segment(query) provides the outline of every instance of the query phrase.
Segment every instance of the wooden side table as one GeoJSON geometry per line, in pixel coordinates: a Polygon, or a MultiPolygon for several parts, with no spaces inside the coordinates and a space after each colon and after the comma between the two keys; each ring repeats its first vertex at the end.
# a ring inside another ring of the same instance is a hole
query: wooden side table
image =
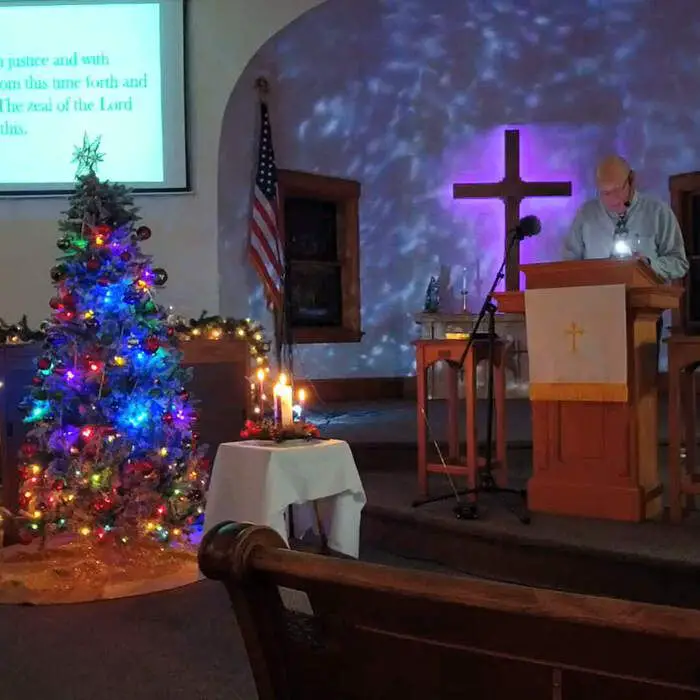
{"type": "MultiPolygon", "coordinates": [[[[427,411],[428,407],[427,374],[428,368],[439,361],[458,362],[465,348],[466,340],[426,339],[415,341],[417,369],[418,492],[424,498],[428,493],[428,473],[439,473],[466,477],[468,488],[476,488],[478,471],[485,463],[483,459],[478,457],[478,439],[476,417],[477,396],[476,389],[476,368],[480,361],[489,359],[489,345],[487,340],[478,339],[473,342],[464,364],[464,389],[466,408],[466,457],[462,457],[460,453],[458,418],[459,414],[458,383],[460,369],[449,364],[448,391],[448,453],[445,460],[446,464],[429,462],[427,454],[427,411]]],[[[494,395],[496,407],[496,442],[495,459],[491,462],[498,486],[505,486],[507,481],[506,460],[505,413],[506,395],[506,343],[497,339],[494,348],[494,395]]]]}
{"type": "Polygon", "coordinates": [[[696,398],[695,369],[700,367],[700,336],[692,336],[677,334],[667,338],[668,350],[669,404],[668,413],[668,424],[669,438],[668,457],[669,505],[671,522],[680,524],[688,498],[700,495],[700,474],[696,474],[696,423],[697,419],[696,398]],[[681,459],[681,446],[683,442],[685,449],[685,465],[681,459]]]}

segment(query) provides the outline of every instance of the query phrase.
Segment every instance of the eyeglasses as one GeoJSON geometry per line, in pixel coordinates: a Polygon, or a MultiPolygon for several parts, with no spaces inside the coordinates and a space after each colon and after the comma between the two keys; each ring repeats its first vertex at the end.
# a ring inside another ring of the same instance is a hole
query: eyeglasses
{"type": "Polygon", "coordinates": [[[630,183],[629,176],[621,185],[611,188],[602,189],[598,189],[599,194],[604,197],[611,197],[623,194],[630,183]]]}

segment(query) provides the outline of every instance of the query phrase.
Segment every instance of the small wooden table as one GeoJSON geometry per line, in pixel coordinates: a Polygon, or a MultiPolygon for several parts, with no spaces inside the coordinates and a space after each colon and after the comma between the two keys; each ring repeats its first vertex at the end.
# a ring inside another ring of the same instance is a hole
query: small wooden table
{"type": "Polygon", "coordinates": [[[302,536],[309,527],[317,526],[324,547],[353,558],[359,558],[359,548],[361,513],[366,502],[365,492],[349,444],[339,440],[292,440],[278,444],[270,441],[252,440],[221,444],[217,452],[207,497],[204,532],[224,521],[247,522],[270,527],[288,541],[290,521],[285,517],[290,506],[312,506],[297,511],[294,518],[302,536]],[[317,502],[323,500],[328,508],[329,528],[322,524],[317,502]]]}
{"type": "MultiPolygon", "coordinates": [[[[480,361],[489,359],[489,344],[487,339],[478,339],[473,342],[464,364],[464,388],[466,408],[466,459],[461,458],[460,452],[458,418],[459,413],[458,382],[460,369],[448,362],[458,362],[466,346],[467,340],[426,339],[415,341],[417,370],[418,487],[420,496],[428,496],[428,473],[439,473],[467,477],[467,488],[476,488],[478,471],[485,463],[483,459],[478,457],[478,438],[476,416],[477,397],[476,386],[476,368],[480,361]],[[428,461],[427,450],[427,406],[428,402],[427,385],[427,370],[438,361],[446,361],[449,368],[448,387],[448,452],[445,465],[428,461]]],[[[496,340],[494,347],[494,395],[496,407],[496,453],[492,465],[498,485],[504,487],[507,480],[505,423],[506,381],[505,371],[507,354],[506,345],[502,340],[496,340]]]]}
{"type": "Polygon", "coordinates": [[[700,336],[674,335],[667,339],[668,349],[669,402],[668,415],[669,444],[668,451],[669,487],[669,505],[671,522],[678,523],[682,522],[684,508],[688,496],[700,495],[700,474],[696,474],[696,424],[697,420],[696,399],[695,369],[700,367],[700,336]],[[681,443],[685,445],[685,465],[681,459],[681,443]]]}

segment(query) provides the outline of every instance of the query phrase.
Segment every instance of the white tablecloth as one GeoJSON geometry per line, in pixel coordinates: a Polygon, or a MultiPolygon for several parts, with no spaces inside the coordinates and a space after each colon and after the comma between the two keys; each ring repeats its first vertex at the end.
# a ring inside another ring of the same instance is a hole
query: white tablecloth
{"type": "Polygon", "coordinates": [[[328,515],[322,519],[330,548],[353,557],[359,557],[359,535],[361,512],[366,502],[366,496],[348,443],[338,440],[300,441],[277,444],[266,441],[250,441],[220,444],[217,452],[207,498],[204,531],[225,520],[231,520],[269,526],[288,539],[286,513],[289,506],[295,504],[306,504],[304,509],[296,508],[294,514],[295,536],[301,536],[314,522],[310,501],[323,500],[320,510],[328,515]]]}

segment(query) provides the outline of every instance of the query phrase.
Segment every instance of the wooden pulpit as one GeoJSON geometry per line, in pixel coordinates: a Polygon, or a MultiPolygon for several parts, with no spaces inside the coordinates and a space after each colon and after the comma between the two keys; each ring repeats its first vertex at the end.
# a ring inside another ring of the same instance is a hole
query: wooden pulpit
{"type": "MultiPolygon", "coordinates": [[[[657,423],[657,354],[656,321],[664,309],[677,309],[682,290],[666,285],[643,261],[606,259],[522,265],[528,290],[620,285],[624,305],[623,318],[626,322],[626,381],[615,385],[576,385],[552,384],[545,388],[531,384],[533,447],[533,473],[528,486],[528,500],[531,511],[637,522],[658,516],[662,511],[661,488],[657,459],[658,446],[657,423]]],[[[495,295],[500,311],[526,314],[525,292],[505,292],[495,295]]],[[[530,348],[531,368],[534,359],[530,348]]]]}

